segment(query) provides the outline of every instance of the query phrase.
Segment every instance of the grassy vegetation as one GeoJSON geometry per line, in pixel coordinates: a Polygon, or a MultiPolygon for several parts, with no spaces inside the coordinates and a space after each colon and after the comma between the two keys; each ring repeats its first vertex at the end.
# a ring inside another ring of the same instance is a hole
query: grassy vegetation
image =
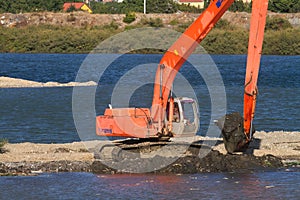
{"type": "MultiPolygon", "coordinates": [[[[119,28],[117,24],[113,20],[110,24],[99,27],[95,26],[91,27],[88,26],[81,28],[66,27],[49,25],[29,26],[21,28],[8,28],[0,27],[0,52],[39,53],[88,53],[96,47],[98,43],[102,42],[109,37],[118,33],[124,30],[119,28]]],[[[209,54],[246,54],[248,42],[248,30],[241,28],[235,27],[225,20],[221,20],[203,41],[201,44],[209,54]]],[[[263,54],[282,55],[300,55],[300,29],[291,27],[287,22],[281,19],[268,19],[263,50],[263,54]]],[[[145,18],[135,25],[129,25],[125,27],[125,30],[142,27],[165,27],[160,18],[150,19],[145,18]]],[[[173,19],[171,24],[176,31],[183,32],[192,22],[183,24],[173,19]]],[[[141,53],[157,53],[157,51],[147,49],[141,53]]]]}
{"type": "Polygon", "coordinates": [[[102,41],[112,35],[117,33],[121,31],[116,24],[112,22],[111,24],[100,27],[88,27],[82,28],[64,27],[48,25],[33,26],[29,26],[22,28],[0,28],[0,51],[5,52],[17,52],[40,53],[88,53],[97,45],[97,41],[102,41]]]}
{"type": "Polygon", "coordinates": [[[128,12],[123,20],[123,22],[130,24],[131,22],[135,21],[136,17],[135,13],[133,12],[128,12]]]}
{"type": "Polygon", "coordinates": [[[0,139],[0,153],[3,153],[5,151],[3,149],[4,145],[8,143],[8,140],[4,139],[0,139]]]}

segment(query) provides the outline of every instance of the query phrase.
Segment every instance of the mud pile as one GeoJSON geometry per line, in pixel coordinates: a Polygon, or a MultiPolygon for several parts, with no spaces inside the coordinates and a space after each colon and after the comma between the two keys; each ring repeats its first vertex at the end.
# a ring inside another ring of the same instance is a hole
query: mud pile
{"type": "Polygon", "coordinates": [[[179,157],[168,157],[156,155],[154,158],[124,158],[118,161],[114,160],[108,161],[95,161],[91,166],[91,171],[94,173],[104,174],[125,173],[164,173],[185,174],[207,172],[235,172],[250,171],[279,168],[284,166],[281,159],[271,155],[267,155],[259,157],[249,154],[228,154],[224,155],[219,152],[214,150],[209,152],[204,158],[200,157],[196,149],[190,147],[189,151],[194,153],[179,157]]]}
{"type": "Polygon", "coordinates": [[[153,158],[133,159],[124,159],[120,162],[110,161],[100,161],[98,160],[93,162],[81,161],[66,161],[36,162],[0,162],[0,175],[30,175],[48,172],[90,172],[100,174],[131,173],[156,173],[179,174],[186,174],[206,172],[237,172],[273,169],[284,167],[280,159],[271,155],[269,155],[258,157],[249,154],[239,155],[222,154],[217,151],[211,151],[207,156],[201,158],[196,154],[189,155],[177,158],[173,157],[156,156],[153,158]]]}

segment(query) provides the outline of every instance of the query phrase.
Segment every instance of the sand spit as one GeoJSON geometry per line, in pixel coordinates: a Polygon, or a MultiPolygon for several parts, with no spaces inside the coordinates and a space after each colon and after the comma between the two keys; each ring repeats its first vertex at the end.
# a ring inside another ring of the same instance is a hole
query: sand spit
{"type": "Polygon", "coordinates": [[[64,87],[83,86],[96,86],[97,84],[97,83],[93,81],[85,82],[71,82],[67,83],[49,82],[44,83],[32,81],[22,79],[6,77],[1,76],[3,77],[0,77],[0,88],[23,88],[42,87],[64,87]]]}
{"type": "MultiPolygon", "coordinates": [[[[212,146],[208,147],[209,153],[204,157],[199,156],[199,149],[195,148],[191,146],[188,150],[189,152],[184,154],[169,165],[153,172],[158,173],[188,173],[211,172],[232,172],[240,170],[250,170],[272,168],[278,168],[286,166],[300,166],[300,132],[291,132],[278,131],[274,132],[256,132],[254,141],[251,144],[247,154],[237,153],[233,155],[226,154],[221,138],[211,138],[196,136],[188,140],[199,141],[205,144],[205,140],[209,140],[212,146]]],[[[15,174],[31,174],[37,172],[65,172],[84,171],[98,173],[123,173],[123,170],[116,170],[113,166],[117,164],[120,166],[130,167],[129,171],[134,171],[136,166],[143,166],[147,168],[151,167],[155,161],[164,165],[164,162],[168,162],[172,158],[168,155],[156,155],[155,157],[146,159],[127,158],[119,160],[113,160],[106,162],[101,162],[95,159],[93,153],[88,151],[86,147],[92,145],[81,142],[73,142],[75,143],[57,144],[38,144],[32,143],[6,144],[0,153],[0,175],[15,174]]]]}

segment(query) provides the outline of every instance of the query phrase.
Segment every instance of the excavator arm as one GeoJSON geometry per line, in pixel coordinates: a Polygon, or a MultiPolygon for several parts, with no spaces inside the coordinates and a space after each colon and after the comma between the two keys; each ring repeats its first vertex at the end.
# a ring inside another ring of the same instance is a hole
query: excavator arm
{"type": "Polygon", "coordinates": [[[252,0],[252,14],[250,24],[250,28],[248,50],[246,72],[245,82],[244,89],[244,118],[238,113],[234,113],[228,114],[219,120],[218,119],[217,124],[222,130],[223,139],[225,147],[228,153],[232,153],[236,151],[242,151],[246,150],[252,138],[253,132],[254,134],[253,121],[255,112],[257,93],[258,95],[257,83],[259,71],[260,63],[263,41],[267,12],[268,4],[268,0],[252,0]]]}
{"type": "Polygon", "coordinates": [[[160,123],[164,118],[164,112],[163,112],[166,108],[169,97],[171,87],[177,73],[183,64],[195,49],[197,46],[206,36],[234,1],[235,0],[212,0],[210,4],[206,10],[200,15],[180,37],[168,50],[163,57],[160,62],[157,69],[154,87],[154,91],[152,104],[151,115],[154,122],[160,123]]]}
{"type": "Polygon", "coordinates": [[[250,25],[249,41],[248,48],[248,53],[244,91],[244,131],[246,135],[248,141],[250,141],[254,132],[253,126],[252,122],[254,117],[256,104],[256,99],[258,91],[257,88],[257,82],[259,71],[261,55],[264,35],[264,31],[266,22],[267,11],[268,5],[268,0],[254,0],[252,3],[252,13],[250,25]]]}

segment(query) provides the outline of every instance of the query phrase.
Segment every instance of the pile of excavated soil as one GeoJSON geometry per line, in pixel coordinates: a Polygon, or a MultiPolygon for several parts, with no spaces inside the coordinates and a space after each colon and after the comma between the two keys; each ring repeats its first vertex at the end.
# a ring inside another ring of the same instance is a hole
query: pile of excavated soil
{"type": "Polygon", "coordinates": [[[282,167],[286,164],[294,164],[299,166],[300,158],[300,132],[256,132],[254,142],[249,146],[248,154],[244,154],[238,153],[233,155],[227,154],[220,138],[210,138],[197,136],[186,140],[197,141],[204,144],[208,139],[213,146],[207,146],[208,150],[207,155],[203,156],[199,153],[199,149],[194,149],[193,145],[189,148],[189,152],[177,157],[163,154],[148,158],[144,157],[140,158],[125,158],[121,160],[113,160],[103,161],[95,160],[93,154],[87,150],[87,143],[79,142],[60,144],[39,144],[29,143],[11,144],[9,143],[4,146],[0,154],[0,174],[29,174],[33,172],[85,171],[99,173],[112,173],[139,172],[139,169],[146,170],[142,172],[171,173],[186,173],[209,172],[231,172],[245,170],[250,170],[282,167]]]}
{"type": "Polygon", "coordinates": [[[211,151],[203,157],[199,156],[198,151],[190,147],[188,150],[194,153],[185,154],[179,157],[173,156],[171,157],[162,155],[158,155],[154,157],[146,158],[124,158],[119,160],[101,161],[97,160],[92,164],[91,169],[92,172],[101,174],[122,173],[164,173],[185,174],[207,172],[236,172],[251,171],[267,169],[276,169],[284,166],[279,158],[271,155],[267,155],[259,157],[250,154],[238,155],[229,155],[231,154],[224,155],[215,150],[211,151]]]}
{"type": "Polygon", "coordinates": [[[15,88],[34,87],[62,87],[81,86],[94,86],[98,84],[93,81],[85,82],[84,83],[76,82],[63,83],[53,82],[48,82],[44,83],[26,80],[22,79],[6,77],[0,77],[0,88],[15,88]]]}

